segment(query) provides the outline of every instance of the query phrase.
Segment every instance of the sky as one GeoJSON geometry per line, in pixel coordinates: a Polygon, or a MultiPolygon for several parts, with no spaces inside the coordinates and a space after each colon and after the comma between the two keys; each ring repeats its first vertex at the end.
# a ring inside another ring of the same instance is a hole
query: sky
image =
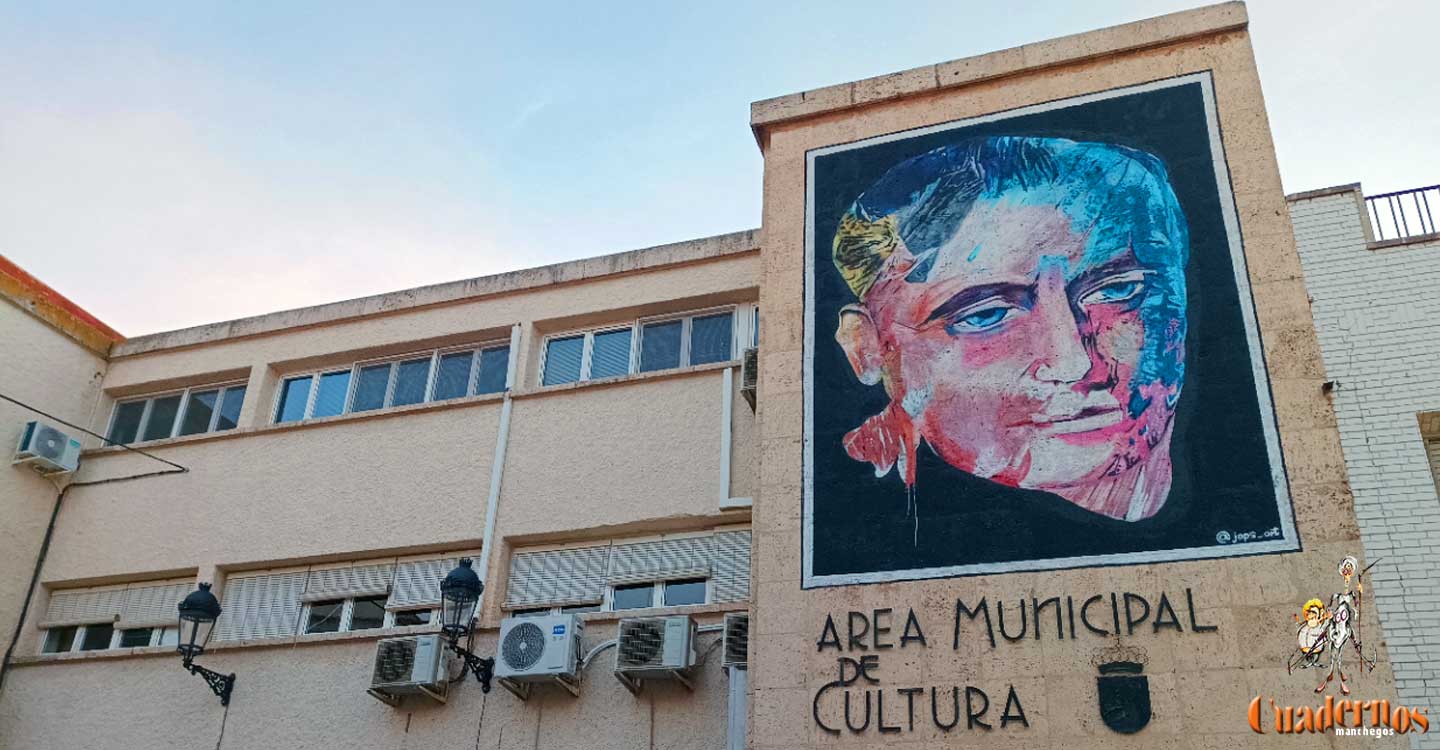
{"type": "MultiPolygon", "coordinates": [[[[1190,0],[1055,0],[983,4],[969,0],[676,3],[292,3],[0,2],[0,252],[128,337],[756,227],[760,224],[762,162],[748,124],[750,102],[1194,7],[1190,0]]],[[[1361,182],[1368,194],[1440,183],[1440,108],[1433,55],[1440,2],[1251,0],[1250,27],[1286,192],[1361,182]]]]}

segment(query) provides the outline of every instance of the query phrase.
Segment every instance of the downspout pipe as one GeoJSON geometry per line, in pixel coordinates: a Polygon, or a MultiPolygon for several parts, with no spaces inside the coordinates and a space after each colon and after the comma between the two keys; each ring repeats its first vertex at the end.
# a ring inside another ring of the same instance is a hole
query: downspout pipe
{"type": "Polygon", "coordinates": [[[484,530],[482,537],[482,551],[478,576],[487,591],[493,586],[488,576],[490,560],[493,552],[493,541],[507,449],[509,428],[512,411],[512,394],[515,384],[521,332],[521,325],[517,323],[512,326],[506,378],[506,387],[503,399],[487,499],[484,530]]]}
{"type": "Polygon", "coordinates": [[[23,632],[23,628],[53,537],[58,517],[63,501],[71,486],[67,485],[58,492],[49,522],[38,553],[25,597],[10,642],[0,663],[0,689],[3,689],[5,680],[8,673],[15,648],[23,632]]]}

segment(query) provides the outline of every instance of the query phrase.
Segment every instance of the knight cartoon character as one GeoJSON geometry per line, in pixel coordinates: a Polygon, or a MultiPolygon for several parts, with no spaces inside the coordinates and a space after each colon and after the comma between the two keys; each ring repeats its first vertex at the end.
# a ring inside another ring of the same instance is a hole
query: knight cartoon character
{"type": "Polygon", "coordinates": [[[1378,560],[1361,569],[1355,556],[1346,556],[1336,568],[1343,580],[1345,589],[1332,595],[1327,603],[1317,598],[1308,600],[1302,607],[1301,614],[1297,617],[1296,648],[1286,666],[1291,673],[1297,668],[1328,667],[1327,674],[1314,691],[1322,694],[1335,677],[1339,677],[1341,695],[1349,695],[1348,676],[1344,669],[1344,658],[1347,646],[1353,650],[1363,670],[1374,671],[1376,660],[1375,648],[1369,657],[1364,653],[1360,630],[1360,618],[1364,597],[1363,576],[1378,560]]]}

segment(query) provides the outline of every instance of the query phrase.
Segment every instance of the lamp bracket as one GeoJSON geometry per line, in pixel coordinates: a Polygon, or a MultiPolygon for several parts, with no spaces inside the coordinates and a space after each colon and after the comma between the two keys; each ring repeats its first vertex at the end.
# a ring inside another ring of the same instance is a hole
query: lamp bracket
{"type": "Polygon", "coordinates": [[[461,677],[463,678],[465,671],[473,673],[480,684],[483,693],[489,693],[491,689],[495,662],[494,658],[481,657],[453,642],[449,644],[450,650],[463,659],[465,664],[461,677]]]}
{"type": "Polygon", "coordinates": [[[211,689],[220,699],[222,706],[228,706],[236,678],[235,674],[224,675],[196,664],[187,660],[184,665],[191,674],[198,675],[204,679],[211,689]]]}

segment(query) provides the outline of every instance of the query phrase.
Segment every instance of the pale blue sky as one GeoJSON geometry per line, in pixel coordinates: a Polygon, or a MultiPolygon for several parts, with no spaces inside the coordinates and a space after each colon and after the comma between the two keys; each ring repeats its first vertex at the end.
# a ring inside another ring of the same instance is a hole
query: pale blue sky
{"type": "MultiPolygon", "coordinates": [[[[754,227],[760,221],[761,159],[747,124],[751,101],[1148,17],[1195,5],[1183,0],[988,3],[920,0],[902,4],[832,0],[808,3],[641,4],[317,3],[0,3],[0,254],[5,254],[128,336],[754,227]]],[[[1369,193],[1440,183],[1433,30],[1440,27],[1440,3],[1253,0],[1252,31],[1285,185],[1290,192],[1361,180],[1369,193]]]]}

